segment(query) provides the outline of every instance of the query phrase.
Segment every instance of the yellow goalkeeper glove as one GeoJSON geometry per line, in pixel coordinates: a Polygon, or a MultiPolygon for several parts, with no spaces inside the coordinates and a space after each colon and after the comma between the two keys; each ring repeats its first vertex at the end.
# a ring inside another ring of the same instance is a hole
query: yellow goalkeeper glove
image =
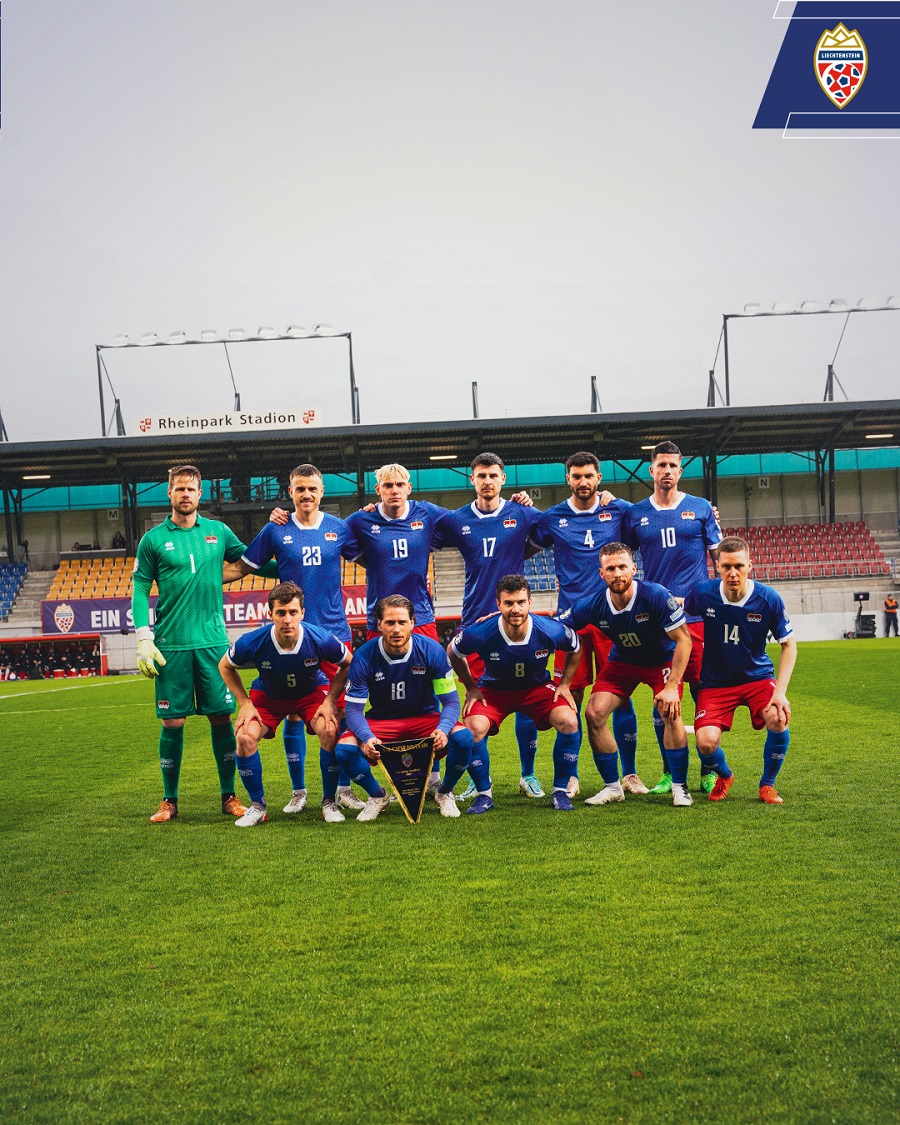
{"type": "Polygon", "coordinates": [[[149,679],[155,678],[159,673],[157,665],[161,667],[166,664],[166,660],[155,646],[152,634],[148,628],[145,635],[143,629],[138,631],[137,656],[137,665],[140,672],[149,679]]]}

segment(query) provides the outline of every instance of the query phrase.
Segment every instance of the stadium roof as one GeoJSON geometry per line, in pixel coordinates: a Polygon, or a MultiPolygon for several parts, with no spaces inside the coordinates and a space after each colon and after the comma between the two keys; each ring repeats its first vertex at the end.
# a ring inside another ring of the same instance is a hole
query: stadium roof
{"type": "Polygon", "coordinates": [[[41,487],[22,480],[27,475],[50,474],[49,486],[163,481],[171,464],[196,463],[206,479],[230,479],[236,475],[285,477],[291,468],[304,460],[316,464],[323,472],[354,473],[398,460],[411,469],[452,467],[451,454],[463,466],[477,453],[489,449],[511,464],[559,463],[579,448],[593,451],[604,460],[635,460],[646,456],[646,447],[663,440],[674,440],[685,454],[699,456],[796,452],[873,446],[868,434],[890,435],[900,441],[900,400],[730,408],[718,407],[676,411],[468,420],[433,423],[419,422],[333,428],[151,437],[114,437],[41,442],[0,444],[0,488],[41,487]]]}

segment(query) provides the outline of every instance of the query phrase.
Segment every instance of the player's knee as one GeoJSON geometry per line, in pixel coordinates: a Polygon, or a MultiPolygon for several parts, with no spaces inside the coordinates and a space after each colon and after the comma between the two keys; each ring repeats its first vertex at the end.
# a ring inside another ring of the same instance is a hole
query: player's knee
{"type": "Polygon", "coordinates": [[[714,753],[718,747],[721,736],[721,732],[719,728],[711,727],[703,727],[695,731],[695,736],[697,748],[700,754],[707,755],[714,753]]]}
{"type": "Polygon", "coordinates": [[[558,716],[555,721],[556,729],[561,733],[568,734],[575,733],[578,729],[578,720],[574,711],[567,709],[566,712],[558,716]]]}
{"type": "Polygon", "coordinates": [[[208,716],[210,724],[214,726],[221,726],[230,725],[232,720],[231,714],[221,714],[219,715],[212,715],[208,716]]]}
{"type": "Polygon", "coordinates": [[[775,716],[766,719],[766,729],[774,733],[783,733],[789,729],[789,723],[786,721],[775,716]]]}
{"type": "Polygon", "coordinates": [[[239,757],[251,757],[255,752],[258,745],[258,737],[242,730],[236,737],[236,752],[239,757]]]}
{"type": "Polygon", "coordinates": [[[162,720],[162,726],[167,729],[177,729],[183,727],[185,723],[185,718],[174,718],[172,719],[166,719],[162,720]]]}

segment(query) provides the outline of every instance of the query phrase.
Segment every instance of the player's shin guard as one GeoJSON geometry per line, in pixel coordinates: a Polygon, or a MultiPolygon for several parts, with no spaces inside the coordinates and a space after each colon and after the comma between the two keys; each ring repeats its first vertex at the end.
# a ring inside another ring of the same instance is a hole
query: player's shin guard
{"type": "Polygon", "coordinates": [[[475,743],[471,733],[468,728],[464,727],[448,735],[447,753],[444,762],[444,779],[440,786],[442,792],[451,792],[454,787],[469,767],[475,743]]]}
{"type": "Polygon", "coordinates": [[[489,792],[491,788],[490,767],[490,761],[487,746],[487,737],[481,741],[473,743],[472,754],[468,768],[469,773],[479,794],[489,792]]]}
{"type": "Polygon", "coordinates": [[[223,795],[235,793],[235,766],[236,742],[232,723],[220,725],[210,724],[211,741],[220,783],[220,790],[223,795]]]}
{"type": "Polygon", "coordinates": [[[554,776],[554,789],[566,789],[570,777],[576,773],[581,740],[581,734],[577,730],[570,733],[557,732],[553,750],[554,776]]]}
{"type": "Polygon", "coordinates": [[[339,763],[346,771],[351,779],[361,786],[369,796],[382,797],[385,792],[374,776],[368,761],[358,746],[338,743],[335,752],[339,763]]]}
{"type": "Polygon", "coordinates": [[[733,777],[733,772],[727,763],[723,750],[719,746],[713,754],[705,755],[701,755],[701,773],[714,772],[720,777],[727,778],[733,777]]]}
{"type": "Polygon", "coordinates": [[[671,773],[670,767],[667,756],[667,751],[664,745],[664,722],[654,707],[653,714],[653,719],[654,729],[658,743],[662,759],[664,773],[671,773]]]}
{"type": "Polygon", "coordinates": [[[622,776],[636,774],[637,721],[632,699],[628,698],[612,714],[612,731],[619,753],[622,776]]]}
{"type": "Polygon", "coordinates": [[[686,785],[687,781],[689,758],[689,753],[687,745],[682,747],[665,749],[673,785],[686,785]]]}
{"type": "Polygon", "coordinates": [[[782,732],[768,731],[764,747],[764,765],[763,774],[760,781],[760,786],[774,786],[788,748],[790,738],[789,729],[782,732]]]}
{"type": "Polygon", "coordinates": [[[594,750],[593,755],[595,764],[605,785],[617,785],[619,782],[618,763],[618,755],[616,752],[608,753],[601,753],[594,750]]]}
{"type": "Polygon", "coordinates": [[[305,789],[305,764],[307,749],[305,726],[302,720],[288,720],[284,724],[283,740],[288,769],[293,790],[305,789]]]}
{"type": "Polygon", "coordinates": [[[237,771],[252,802],[265,805],[262,775],[262,764],[258,749],[251,756],[238,759],[237,771]]]}
{"type": "Polygon", "coordinates": [[[162,727],[160,731],[159,744],[159,754],[163,785],[163,796],[169,800],[178,800],[178,785],[183,754],[184,738],[184,726],[174,728],[162,727]]]}
{"type": "Polygon", "coordinates": [[[337,787],[342,784],[349,787],[350,780],[345,771],[342,770],[335,753],[326,751],[320,747],[320,767],[323,789],[323,798],[328,801],[336,801],[337,787]]]}
{"type": "Polygon", "coordinates": [[[535,763],[538,744],[538,733],[536,725],[529,717],[523,714],[515,713],[515,732],[521,764],[521,773],[524,778],[534,774],[535,763]]]}

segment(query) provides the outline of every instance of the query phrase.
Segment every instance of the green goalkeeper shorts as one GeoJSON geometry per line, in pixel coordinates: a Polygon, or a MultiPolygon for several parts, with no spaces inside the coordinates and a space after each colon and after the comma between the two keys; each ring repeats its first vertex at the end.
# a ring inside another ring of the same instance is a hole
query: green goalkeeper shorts
{"type": "Polygon", "coordinates": [[[173,650],[159,649],[166,660],[154,682],[157,715],[160,719],[188,717],[195,714],[204,715],[232,714],[234,707],[234,697],[221,678],[218,667],[219,661],[227,650],[227,645],[191,650],[173,650]]]}

